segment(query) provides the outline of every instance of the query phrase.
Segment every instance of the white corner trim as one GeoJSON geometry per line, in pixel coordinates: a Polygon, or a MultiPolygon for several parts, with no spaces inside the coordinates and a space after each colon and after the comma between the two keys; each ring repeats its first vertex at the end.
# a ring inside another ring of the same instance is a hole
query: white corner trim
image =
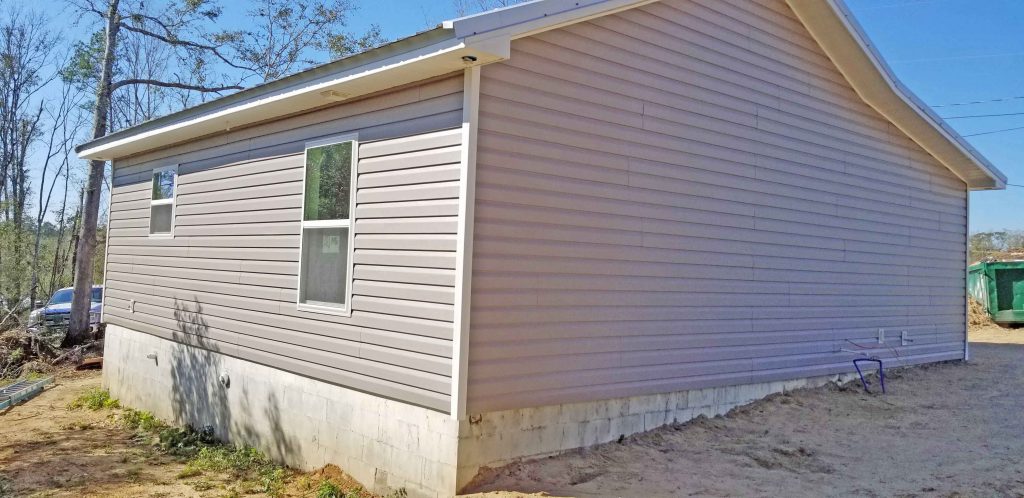
{"type": "Polygon", "coordinates": [[[471,300],[475,190],[475,183],[480,85],[480,66],[473,66],[464,71],[463,113],[459,189],[459,207],[457,229],[455,309],[452,366],[451,417],[460,420],[466,415],[471,300]]]}
{"type": "MultiPolygon", "coordinates": [[[[103,298],[101,299],[100,318],[100,324],[105,323],[105,313],[107,298],[107,280],[109,273],[109,251],[111,236],[110,226],[111,228],[109,207],[111,204],[113,193],[111,188],[107,192],[108,198],[106,204],[108,207],[108,213],[106,231],[106,238],[104,246],[103,275],[103,298]]],[[[113,172],[116,164],[110,163],[111,173],[109,177],[111,180],[110,185],[113,186],[113,172]]]]}
{"type": "MultiPolygon", "coordinates": [[[[964,278],[967,283],[971,264],[970,255],[970,242],[971,238],[970,231],[970,189],[966,194],[966,211],[965,234],[965,257],[964,278]]],[[[965,326],[964,331],[964,352],[963,361],[969,361],[970,357],[970,305],[969,301],[970,297],[970,292],[966,292],[964,304],[964,322],[965,326]]]]}

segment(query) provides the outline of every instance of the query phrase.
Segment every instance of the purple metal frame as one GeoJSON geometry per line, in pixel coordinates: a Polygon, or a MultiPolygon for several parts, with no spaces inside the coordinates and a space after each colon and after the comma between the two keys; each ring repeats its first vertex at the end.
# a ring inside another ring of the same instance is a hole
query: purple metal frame
{"type": "Polygon", "coordinates": [[[881,359],[873,358],[858,358],[853,360],[853,363],[858,373],[863,386],[867,393],[871,393],[866,380],[859,364],[861,362],[873,362],[878,364],[878,368],[882,393],[886,394],[885,381],[885,377],[883,363],[881,359]]]}

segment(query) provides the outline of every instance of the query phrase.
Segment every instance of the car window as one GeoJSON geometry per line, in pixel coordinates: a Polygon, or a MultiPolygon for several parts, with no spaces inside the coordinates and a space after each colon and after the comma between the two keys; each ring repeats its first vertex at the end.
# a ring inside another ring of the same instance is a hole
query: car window
{"type": "Polygon", "coordinates": [[[67,304],[72,302],[73,294],[73,289],[64,289],[56,292],[50,299],[49,304],[67,304]]]}
{"type": "Polygon", "coordinates": [[[103,294],[103,288],[93,288],[91,292],[91,302],[102,302],[103,294]]]}

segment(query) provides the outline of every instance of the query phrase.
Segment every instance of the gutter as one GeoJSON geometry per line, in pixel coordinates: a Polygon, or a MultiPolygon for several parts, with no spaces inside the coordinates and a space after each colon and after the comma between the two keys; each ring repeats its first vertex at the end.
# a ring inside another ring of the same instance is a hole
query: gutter
{"type": "Polygon", "coordinates": [[[463,70],[467,67],[508,59],[510,44],[489,42],[470,45],[457,38],[453,30],[437,28],[376,49],[320,66],[122,130],[78,146],[75,150],[81,159],[112,160],[250,125],[279,118],[429,78],[463,70]]]}

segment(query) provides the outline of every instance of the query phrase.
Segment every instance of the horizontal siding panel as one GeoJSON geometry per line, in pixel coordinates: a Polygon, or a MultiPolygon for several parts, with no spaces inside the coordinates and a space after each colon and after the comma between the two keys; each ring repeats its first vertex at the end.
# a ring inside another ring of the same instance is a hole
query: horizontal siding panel
{"type": "Polygon", "coordinates": [[[360,390],[446,412],[450,409],[455,281],[454,275],[461,152],[461,74],[281,120],[149,153],[115,163],[105,304],[109,323],[250,360],[360,390]],[[304,144],[309,140],[358,130],[360,135],[359,185],[355,188],[353,293],[350,317],[298,310],[297,297],[304,144]],[[174,238],[150,238],[148,232],[151,169],[170,163],[179,165],[174,238]]]}
{"type": "Polygon", "coordinates": [[[962,355],[964,336],[964,272],[967,206],[965,185],[860,99],[783,1],[664,0],[514,41],[510,60],[482,68],[470,339],[469,409],[472,413],[848,372],[854,344],[867,345],[897,363],[910,364],[962,355]],[[889,330],[890,344],[877,348],[878,328],[889,330]],[[915,341],[907,347],[898,342],[902,329],[915,341]]]}

